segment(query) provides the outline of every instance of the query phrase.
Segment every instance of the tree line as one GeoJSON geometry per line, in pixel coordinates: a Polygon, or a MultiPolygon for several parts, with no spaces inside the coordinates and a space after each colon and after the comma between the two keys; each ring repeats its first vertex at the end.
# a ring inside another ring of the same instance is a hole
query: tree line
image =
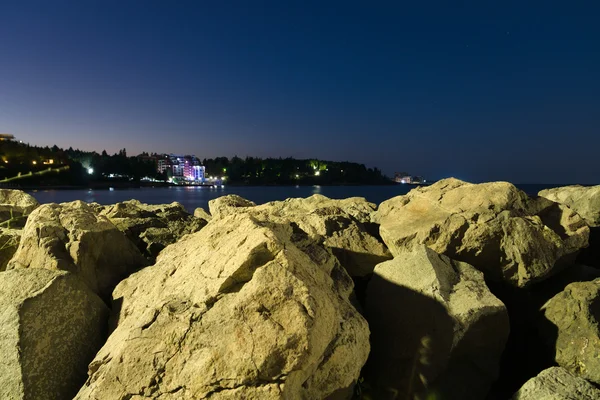
{"type": "MultiPolygon", "coordinates": [[[[161,174],[157,170],[157,161],[162,155],[145,153],[135,156],[128,156],[126,149],[122,149],[111,156],[105,150],[100,153],[70,148],[64,149],[54,146],[39,147],[14,141],[0,141],[0,180],[23,174],[67,166],[69,170],[58,175],[44,175],[46,181],[37,183],[58,185],[63,184],[78,185],[101,180],[136,182],[145,177],[166,181],[173,173],[168,171],[161,174]]],[[[383,184],[391,182],[378,168],[368,168],[362,164],[347,162],[338,162],[313,159],[274,158],[240,157],[235,156],[231,158],[224,157],[206,158],[201,163],[205,166],[206,177],[223,178],[230,184],[252,185],[363,184],[383,184]]]]}

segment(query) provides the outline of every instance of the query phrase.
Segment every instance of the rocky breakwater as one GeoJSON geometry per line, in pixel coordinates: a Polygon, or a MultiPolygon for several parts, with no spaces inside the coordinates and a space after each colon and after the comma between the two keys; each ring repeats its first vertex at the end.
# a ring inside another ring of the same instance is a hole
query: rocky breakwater
{"type": "Polygon", "coordinates": [[[399,196],[382,203],[374,219],[381,225],[381,235],[394,255],[417,244],[424,244],[439,253],[454,259],[469,263],[484,273],[489,280],[524,287],[551,275],[561,268],[572,264],[580,249],[588,246],[589,227],[581,217],[567,206],[542,198],[531,198],[508,182],[495,182],[480,184],[473,184],[454,179],[445,179],[431,186],[413,190],[404,196],[399,196]]]}
{"type": "MultiPolygon", "coordinates": [[[[320,196],[257,205],[237,196],[226,196],[209,203],[210,214],[198,208],[192,217],[178,204],[152,206],[133,201],[107,206],[79,202],[33,206],[21,213],[23,228],[11,226],[9,232],[18,244],[0,277],[0,399],[317,399],[344,400],[437,398],[442,399],[528,399],[538,398],[577,399],[600,398],[599,334],[600,270],[576,262],[587,245],[591,223],[585,211],[580,216],[575,205],[527,195],[504,181],[475,185],[450,178],[375,206],[361,198],[335,200],[320,196]]],[[[5,201],[4,209],[21,207],[22,200],[5,201]]],[[[3,198],[26,198],[23,192],[13,192],[3,198]]]]}
{"type": "Polygon", "coordinates": [[[353,283],[331,254],[317,245],[311,246],[303,238],[297,239],[292,225],[261,221],[248,214],[240,213],[214,219],[199,232],[185,237],[161,252],[155,265],[144,269],[120,283],[112,295],[119,306],[117,327],[91,364],[89,380],[75,398],[82,399],[148,398],[249,399],[321,399],[350,393],[369,352],[367,323],[349,302],[353,283]]]}
{"type": "Polygon", "coordinates": [[[411,337],[414,354],[424,355],[437,347],[449,356],[440,358],[430,357],[426,365],[414,360],[411,365],[408,351],[403,362],[413,366],[410,370],[422,375],[418,380],[412,372],[397,380],[395,388],[388,379],[388,389],[396,393],[410,393],[421,388],[424,394],[436,392],[443,398],[481,398],[491,383],[490,399],[508,398],[527,380],[553,364],[555,341],[545,339],[551,347],[543,347],[544,336],[540,327],[547,325],[548,320],[540,309],[540,291],[548,298],[560,292],[569,281],[594,278],[594,273],[583,274],[575,262],[580,251],[588,246],[590,228],[586,220],[570,207],[541,197],[530,197],[509,183],[503,182],[472,184],[454,179],[446,179],[428,187],[420,188],[382,203],[372,219],[380,225],[381,236],[395,257],[393,261],[379,265],[371,283],[390,288],[386,291],[368,288],[366,306],[373,339],[379,335],[384,338],[382,348],[373,340],[372,358],[379,357],[367,369],[370,375],[380,378],[387,372],[379,366],[397,363],[397,352],[385,352],[393,344],[401,346],[397,332],[410,332],[409,325],[426,326],[416,337],[411,337]],[[418,298],[429,313],[398,311],[408,321],[389,332],[386,325],[376,326],[369,315],[372,311],[379,321],[385,318],[380,306],[396,298],[399,302],[411,297],[418,298]],[[462,332],[470,330],[452,306],[454,296],[463,300],[462,309],[473,308],[464,314],[471,317],[481,331],[470,336],[473,342],[462,339],[462,332]],[[462,372],[450,378],[458,369],[443,366],[453,362],[453,345],[462,340],[462,372]],[[473,275],[462,285],[464,271],[470,271],[470,266],[482,272],[485,281],[473,275]],[[439,258],[423,252],[422,245],[449,259],[439,258]],[[425,346],[417,341],[419,336],[432,338],[433,344],[425,346]],[[452,341],[440,339],[439,331],[447,331],[452,341]],[[465,287],[476,292],[459,297],[460,290],[466,294],[465,287]],[[413,292],[395,289],[398,285],[403,288],[413,288],[413,292]],[[478,359],[477,354],[486,354],[485,361],[478,359]],[[503,309],[502,302],[507,306],[508,320],[503,309]],[[504,340],[507,346],[500,356],[504,340]],[[500,371],[494,384],[495,371],[500,371]]]}

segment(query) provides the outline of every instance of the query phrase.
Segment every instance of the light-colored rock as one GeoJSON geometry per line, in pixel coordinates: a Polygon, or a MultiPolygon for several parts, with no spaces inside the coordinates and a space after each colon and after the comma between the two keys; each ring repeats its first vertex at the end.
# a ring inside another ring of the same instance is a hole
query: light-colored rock
{"type": "Polygon", "coordinates": [[[27,216],[40,205],[31,195],[19,190],[0,189],[0,227],[11,228],[20,227],[24,226],[27,216]]]}
{"type": "Polygon", "coordinates": [[[552,367],[543,371],[537,376],[526,382],[523,386],[512,398],[512,400],[596,400],[600,399],[600,391],[584,379],[574,376],[564,369],[559,367],[552,367]]]}
{"type": "Polygon", "coordinates": [[[587,187],[579,185],[561,187],[543,190],[538,193],[539,196],[546,198],[552,201],[566,205],[576,212],[592,227],[600,227],[600,185],[587,187]]]}
{"type": "Polygon", "coordinates": [[[467,262],[486,274],[487,279],[506,282],[521,287],[543,279],[573,261],[580,249],[588,246],[589,228],[581,217],[567,207],[542,198],[530,199],[526,194],[507,182],[496,182],[480,184],[472,184],[451,178],[440,181],[433,185],[414,189],[405,196],[399,196],[382,203],[374,217],[374,221],[380,223],[381,236],[393,255],[417,245],[424,244],[440,254],[444,254],[454,259],[467,262]]]}
{"type": "Polygon", "coordinates": [[[20,268],[44,268],[54,270],[63,270],[72,272],[88,285],[90,289],[105,299],[110,299],[110,294],[118,282],[140,267],[144,266],[148,263],[132,242],[105,217],[97,215],[86,203],[79,201],[68,203],[42,205],[30,214],[18,248],[12,259],[8,264],[7,269],[20,268]]]}
{"type": "MultiPolygon", "coordinates": [[[[293,198],[282,201],[276,201],[257,206],[246,206],[242,208],[229,208],[225,215],[234,212],[242,212],[249,213],[262,221],[275,221],[281,223],[290,223],[300,231],[306,233],[311,239],[322,243],[331,250],[352,277],[369,275],[378,263],[391,259],[391,255],[384,244],[377,238],[377,227],[371,223],[371,215],[375,210],[375,205],[368,202],[363,198],[351,198],[340,200],[330,199],[321,195],[313,195],[307,198],[293,198]]],[[[247,204],[236,198],[227,201],[222,197],[224,204],[234,203],[247,204]]],[[[222,215],[223,211],[216,210],[222,215]]]]}
{"type": "Polygon", "coordinates": [[[0,272],[0,400],[39,400],[72,398],[84,382],[86,368],[105,339],[108,310],[102,301],[72,274],[62,271],[52,271],[44,269],[21,269],[0,272]]]}
{"type": "Polygon", "coordinates": [[[555,359],[558,364],[573,374],[593,382],[600,384],[600,278],[590,282],[577,282],[567,285],[565,290],[550,299],[543,307],[544,316],[549,321],[542,328],[549,345],[555,349],[555,359]]]}
{"type": "Polygon", "coordinates": [[[200,207],[199,207],[195,209],[194,213],[194,217],[201,219],[207,222],[209,222],[212,218],[212,217],[207,211],[200,207]]]}
{"type": "Polygon", "coordinates": [[[120,231],[124,232],[129,239],[137,245],[141,252],[153,261],[161,250],[180,239],[183,235],[197,232],[208,223],[189,214],[180,203],[174,202],[170,204],[154,205],[145,204],[135,200],[130,200],[105,207],[98,213],[107,217],[120,231]]]}
{"type": "Polygon", "coordinates": [[[89,379],[75,399],[246,399],[323,399],[340,389],[351,387],[358,377],[369,351],[367,323],[347,300],[352,291],[352,281],[327,250],[305,240],[295,242],[290,224],[268,224],[243,213],[213,220],[200,232],[186,236],[160,253],[155,265],[141,270],[119,284],[112,295],[121,306],[117,327],[90,366],[89,379]]]}
{"type": "Polygon", "coordinates": [[[446,398],[455,399],[463,398],[483,399],[498,374],[499,361],[509,333],[508,315],[504,306],[487,288],[482,273],[465,263],[452,260],[422,245],[400,253],[392,260],[379,264],[367,289],[366,314],[372,333],[372,349],[367,368],[368,373],[378,388],[393,389],[409,398],[414,394],[435,388],[446,398]]]}
{"type": "Polygon", "coordinates": [[[584,186],[576,185],[556,188],[540,191],[538,195],[553,201],[566,205],[580,215],[591,228],[590,233],[589,247],[583,250],[578,257],[578,262],[598,268],[600,268],[600,185],[588,187],[584,186]]]}
{"type": "Polygon", "coordinates": [[[0,228],[0,272],[5,270],[8,262],[13,256],[16,251],[20,241],[21,235],[21,230],[13,229],[0,228]]]}
{"type": "Polygon", "coordinates": [[[233,194],[231,195],[223,196],[209,201],[209,211],[213,218],[221,218],[235,213],[239,211],[238,209],[242,208],[252,207],[256,205],[254,202],[245,199],[237,195],[233,194]]]}

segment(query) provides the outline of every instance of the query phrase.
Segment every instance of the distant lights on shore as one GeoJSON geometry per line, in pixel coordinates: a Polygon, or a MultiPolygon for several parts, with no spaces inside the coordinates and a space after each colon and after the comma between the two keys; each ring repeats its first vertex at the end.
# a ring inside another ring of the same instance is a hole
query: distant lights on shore
{"type": "Polygon", "coordinates": [[[90,168],[87,169],[88,174],[91,175],[94,173],[94,169],[90,167],[90,168]]]}

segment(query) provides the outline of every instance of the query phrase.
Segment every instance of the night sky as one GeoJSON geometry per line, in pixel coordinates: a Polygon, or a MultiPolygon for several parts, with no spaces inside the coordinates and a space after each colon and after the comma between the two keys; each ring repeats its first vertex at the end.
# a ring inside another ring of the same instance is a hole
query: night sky
{"type": "Polygon", "coordinates": [[[130,155],[142,152],[193,153],[202,158],[222,156],[296,157],[354,161],[381,168],[388,176],[399,170],[435,179],[452,176],[471,181],[506,180],[518,183],[600,183],[600,1],[393,1],[272,1],[39,1],[0,0],[0,130],[28,143],[113,152],[125,147],[130,155]]]}

